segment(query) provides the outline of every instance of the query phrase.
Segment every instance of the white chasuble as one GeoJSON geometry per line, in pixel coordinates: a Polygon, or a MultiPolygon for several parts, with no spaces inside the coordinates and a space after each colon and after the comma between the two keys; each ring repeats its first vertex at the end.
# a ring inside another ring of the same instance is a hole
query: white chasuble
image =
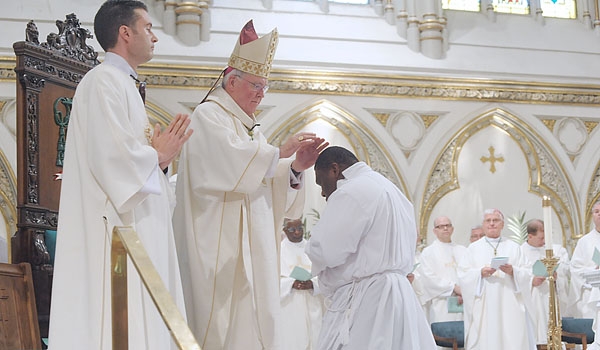
{"type": "Polygon", "coordinates": [[[253,118],[248,116],[220,86],[209,95],[206,102],[199,105],[192,115],[190,127],[195,132],[184,146],[180,157],[176,190],[177,200],[174,216],[174,224],[189,323],[203,350],[224,349],[281,349],[280,335],[279,256],[280,235],[284,214],[300,218],[303,209],[304,191],[290,190],[290,167],[292,159],[279,160],[274,177],[266,178],[278,154],[278,149],[268,144],[253,118]],[[298,192],[289,213],[285,213],[288,193],[298,192]]]}
{"type": "Polygon", "coordinates": [[[318,280],[317,276],[312,278],[313,290],[299,290],[291,288],[296,279],[289,277],[296,266],[300,267],[310,272],[312,264],[304,251],[307,242],[303,240],[300,242],[291,242],[285,237],[281,243],[281,274],[280,283],[281,295],[283,348],[287,350],[305,350],[316,349],[317,342],[321,326],[324,306],[323,301],[323,296],[319,293],[318,280]]]}
{"type": "Polygon", "coordinates": [[[513,273],[518,276],[521,272],[518,267],[520,256],[519,245],[511,240],[503,237],[501,240],[484,237],[468,245],[466,253],[459,263],[458,275],[464,302],[465,344],[465,350],[486,350],[527,349],[534,350],[536,346],[531,322],[528,318],[520,291],[514,278],[498,269],[492,276],[481,278],[481,269],[485,266],[490,266],[495,250],[498,257],[508,257],[508,263],[513,266],[513,273]]]}
{"type": "MultiPolygon", "coordinates": [[[[549,283],[547,279],[538,286],[533,286],[533,265],[539,260],[546,257],[545,247],[534,247],[526,242],[520,246],[521,253],[519,265],[524,273],[519,275],[519,287],[522,292],[528,311],[534,326],[537,344],[547,344],[547,337],[549,310],[549,283]]],[[[569,261],[568,254],[565,248],[559,245],[553,245],[553,255],[560,258],[557,270],[556,284],[558,292],[559,309],[563,317],[568,296],[569,274],[569,261]]]]}
{"type": "MultiPolygon", "coordinates": [[[[50,322],[49,345],[51,350],[78,349],[112,349],[111,326],[110,251],[113,226],[132,226],[165,284],[184,315],[183,296],[171,221],[171,201],[173,197],[166,178],[158,168],[158,155],[149,144],[145,132],[148,122],[144,106],[133,79],[125,72],[106,62],[88,72],[81,81],[76,91],[67,135],[60,203],[50,322]],[[160,186],[152,193],[141,191],[152,176],[160,186]]],[[[137,274],[133,265],[128,262],[129,349],[175,349],[171,336],[137,274]]],[[[114,53],[112,59],[125,61],[114,53]]]]}
{"type": "Polygon", "coordinates": [[[463,312],[453,313],[448,313],[448,299],[453,293],[454,286],[458,284],[458,280],[457,271],[458,263],[466,251],[466,247],[452,243],[444,243],[436,239],[431,245],[423,249],[419,259],[419,299],[424,307],[429,312],[428,317],[428,322],[454,321],[463,320],[463,312]]]}

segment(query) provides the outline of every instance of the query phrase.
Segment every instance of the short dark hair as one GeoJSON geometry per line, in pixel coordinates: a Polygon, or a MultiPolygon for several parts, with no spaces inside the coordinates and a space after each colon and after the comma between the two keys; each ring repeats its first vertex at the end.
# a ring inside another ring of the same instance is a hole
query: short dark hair
{"type": "Polygon", "coordinates": [[[137,0],[107,0],[100,8],[96,14],[94,20],[94,30],[97,40],[105,52],[112,48],[116,45],[118,37],[119,29],[122,25],[132,27],[138,17],[135,12],[136,9],[142,9],[147,12],[147,6],[142,2],[137,0]]]}
{"type": "Polygon", "coordinates": [[[335,163],[346,168],[359,161],[353,153],[346,149],[342,147],[338,146],[331,146],[322,151],[316,161],[314,167],[316,169],[322,169],[327,167],[334,163],[335,163]]]}
{"type": "Polygon", "coordinates": [[[542,229],[544,224],[542,220],[538,219],[531,219],[527,224],[526,229],[528,234],[530,234],[536,236],[540,228],[541,225],[542,229]]]}

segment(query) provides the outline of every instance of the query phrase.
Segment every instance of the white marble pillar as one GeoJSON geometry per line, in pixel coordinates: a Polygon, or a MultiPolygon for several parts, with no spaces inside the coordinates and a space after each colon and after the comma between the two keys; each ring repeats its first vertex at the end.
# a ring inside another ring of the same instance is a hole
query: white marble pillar
{"type": "Polygon", "coordinates": [[[327,0],[318,0],[319,7],[322,12],[326,14],[329,13],[329,1],[327,0]]]}
{"type": "Polygon", "coordinates": [[[444,53],[448,51],[449,47],[449,34],[447,26],[447,18],[442,16],[440,18],[439,16],[440,25],[441,23],[443,29],[442,30],[443,50],[444,53]]]}
{"type": "Polygon", "coordinates": [[[586,28],[591,29],[592,27],[592,21],[591,17],[590,8],[588,0],[583,0],[582,2],[581,0],[582,10],[582,17],[583,23],[586,28]]]}
{"type": "Polygon", "coordinates": [[[496,22],[496,13],[494,10],[493,5],[491,0],[482,0],[481,3],[482,9],[485,9],[485,12],[488,18],[491,22],[496,22]]]}
{"type": "Polygon", "coordinates": [[[211,17],[208,3],[204,1],[200,1],[199,5],[202,11],[200,18],[201,23],[200,28],[200,35],[201,41],[209,41],[210,39],[211,17]]]}
{"type": "Polygon", "coordinates": [[[443,57],[443,40],[442,33],[443,27],[440,22],[435,13],[425,13],[419,25],[420,35],[420,45],[421,53],[430,58],[439,59],[443,57]]]}
{"type": "Polygon", "coordinates": [[[273,0],[262,0],[263,5],[265,9],[267,9],[271,10],[273,6],[273,0]]]}
{"type": "Polygon", "coordinates": [[[415,16],[410,16],[410,14],[408,18],[407,39],[407,45],[411,50],[416,52],[420,52],[420,38],[419,23],[419,19],[415,16]]]}
{"type": "Polygon", "coordinates": [[[175,25],[176,19],[175,8],[177,5],[177,3],[172,1],[168,1],[164,3],[165,8],[162,19],[163,29],[167,34],[175,36],[176,34],[176,23],[175,25]]]}
{"type": "Polygon", "coordinates": [[[162,18],[164,13],[165,7],[165,0],[154,0],[152,6],[156,15],[158,18],[162,18]]]}
{"type": "Polygon", "coordinates": [[[393,25],[395,24],[395,11],[393,3],[393,0],[387,0],[384,9],[384,17],[387,23],[393,25]]]}
{"type": "Polygon", "coordinates": [[[194,46],[200,43],[200,28],[201,24],[200,19],[202,12],[197,1],[186,1],[178,3],[175,9],[176,16],[176,31],[177,35],[182,42],[183,43],[188,46],[194,46]]]}
{"type": "Polygon", "coordinates": [[[373,4],[373,8],[375,12],[378,16],[383,16],[383,0],[375,0],[371,3],[373,4]]]}
{"type": "Polygon", "coordinates": [[[396,22],[397,32],[399,36],[405,39],[407,38],[408,16],[408,12],[406,11],[406,7],[405,0],[395,0],[395,4],[397,11],[396,22]]]}

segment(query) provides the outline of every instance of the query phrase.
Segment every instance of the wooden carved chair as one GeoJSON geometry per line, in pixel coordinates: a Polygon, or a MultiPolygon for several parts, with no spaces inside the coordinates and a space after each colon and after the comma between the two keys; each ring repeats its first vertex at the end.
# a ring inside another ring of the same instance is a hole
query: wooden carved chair
{"type": "Polygon", "coordinates": [[[18,231],[11,241],[13,263],[28,262],[31,266],[41,337],[47,338],[53,273],[51,254],[46,245],[46,237],[57,228],[61,178],[66,136],[71,107],[71,102],[77,85],[87,71],[98,63],[97,54],[92,47],[86,44],[86,40],[92,37],[90,31],[81,27],[75,14],[69,14],[64,21],[57,20],[58,33],[50,33],[47,37],[47,41],[40,43],[38,30],[34,22],[30,21],[25,29],[26,41],[14,42],[13,47],[16,55],[17,91],[17,189],[18,231]]]}

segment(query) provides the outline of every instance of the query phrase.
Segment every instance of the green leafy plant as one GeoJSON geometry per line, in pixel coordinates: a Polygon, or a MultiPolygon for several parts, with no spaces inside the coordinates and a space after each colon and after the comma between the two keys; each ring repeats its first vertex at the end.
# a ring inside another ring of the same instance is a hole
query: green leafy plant
{"type": "Polygon", "coordinates": [[[307,213],[303,220],[304,232],[304,239],[308,240],[310,237],[310,230],[308,230],[307,221],[307,216],[310,216],[314,218],[315,224],[320,218],[320,214],[316,209],[312,208],[311,208],[309,213],[307,213]]]}
{"type": "Polygon", "coordinates": [[[506,218],[507,225],[506,223],[507,228],[512,232],[509,238],[516,242],[519,246],[527,240],[527,222],[525,218],[526,211],[516,214],[512,216],[506,218]]]}

